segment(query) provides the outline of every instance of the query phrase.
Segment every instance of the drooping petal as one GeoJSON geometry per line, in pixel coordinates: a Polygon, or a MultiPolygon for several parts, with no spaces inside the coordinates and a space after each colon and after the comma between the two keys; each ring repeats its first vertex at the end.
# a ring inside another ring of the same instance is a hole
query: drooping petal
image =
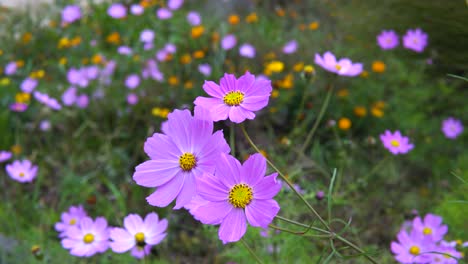
{"type": "Polygon", "coordinates": [[[247,229],[246,218],[243,209],[234,208],[236,209],[231,210],[224,219],[220,226],[218,234],[220,239],[222,240],[224,244],[231,242],[236,242],[240,240],[245,233],[247,229]]]}
{"type": "Polygon", "coordinates": [[[277,202],[271,199],[267,200],[259,200],[253,199],[251,203],[246,206],[245,210],[245,214],[250,225],[257,227],[267,228],[277,214],[280,208],[277,202]]]}

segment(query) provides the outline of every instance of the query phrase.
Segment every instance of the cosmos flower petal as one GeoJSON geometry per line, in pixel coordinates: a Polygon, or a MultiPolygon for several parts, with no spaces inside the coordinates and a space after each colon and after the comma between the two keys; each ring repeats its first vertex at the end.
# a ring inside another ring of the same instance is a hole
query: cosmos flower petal
{"type": "Polygon", "coordinates": [[[213,97],[221,99],[223,98],[225,94],[219,85],[212,81],[205,81],[203,85],[203,90],[208,94],[213,97]]]}
{"type": "MultiPolygon", "coordinates": [[[[242,167],[242,171],[240,179],[241,181],[246,183],[250,186],[254,186],[264,178],[266,170],[266,160],[264,156],[259,153],[257,153],[252,155],[243,163],[242,167]]],[[[270,199],[271,197],[267,198],[270,199]]]]}
{"type": "Polygon", "coordinates": [[[215,177],[208,174],[204,174],[204,175],[196,180],[198,194],[203,198],[209,201],[220,201],[227,200],[229,192],[228,188],[220,181],[218,177],[215,177]]]}
{"type": "Polygon", "coordinates": [[[181,208],[191,201],[191,200],[197,193],[196,188],[194,188],[195,184],[195,178],[192,172],[188,173],[185,173],[185,180],[182,188],[180,192],[177,197],[176,202],[174,209],[179,209],[181,208]]]}
{"type": "Polygon", "coordinates": [[[118,241],[114,241],[110,243],[111,250],[117,253],[121,253],[125,252],[129,250],[135,246],[135,239],[132,237],[131,239],[123,240],[119,239],[118,241]]]}
{"type": "Polygon", "coordinates": [[[245,207],[245,214],[250,225],[257,227],[267,228],[277,214],[280,208],[277,202],[271,199],[267,200],[263,200],[253,199],[251,203],[245,207]]]}
{"type": "Polygon", "coordinates": [[[219,237],[223,242],[225,244],[231,242],[238,242],[245,233],[247,229],[246,217],[243,210],[235,208],[229,212],[221,224],[219,230],[219,237]]]}
{"type": "Polygon", "coordinates": [[[133,176],[134,181],[139,185],[147,187],[155,187],[163,185],[174,178],[181,170],[179,163],[177,161],[157,160],[149,160],[135,167],[136,170],[133,176]]]}
{"type": "Polygon", "coordinates": [[[222,222],[225,218],[234,208],[233,206],[225,201],[216,201],[214,202],[208,202],[200,206],[194,210],[193,214],[196,219],[205,224],[218,224],[222,222]]]}
{"type": "Polygon", "coordinates": [[[146,243],[150,245],[156,245],[158,244],[166,237],[167,233],[162,233],[157,235],[149,237],[146,239],[145,240],[146,243]]]}
{"type": "Polygon", "coordinates": [[[223,183],[223,184],[229,188],[240,182],[240,179],[241,165],[239,161],[230,155],[225,155],[227,154],[222,153],[219,158],[219,160],[216,165],[217,175],[222,175],[222,177],[218,177],[223,183]]]}
{"type": "Polygon", "coordinates": [[[249,96],[251,97],[246,97],[240,105],[242,107],[250,111],[257,111],[263,108],[267,105],[268,105],[268,96],[266,99],[265,96],[249,96]]]}
{"type": "Polygon", "coordinates": [[[128,230],[131,235],[135,235],[136,233],[140,232],[140,226],[144,225],[143,224],[143,221],[141,217],[139,215],[135,214],[130,214],[124,218],[124,227],[128,230]]]}
{"type": "Polygon", "coordinates": [[[236,91],[238,86],[238,82],[234,74],[230,74],[226,73],[223,75],[225,76],[220,79],[220,87],[222,88],[223,92],[223,94],[226,94],[227,92],[236,91]]]}
{"type": "Polygon", "coordinates": [[[153,136],[149,137],[146,141],[144,145],[144,150],[147,155],[152,159],[173,159],[177,160],[179,154],[180,156],[180,151],[169,136],[162,134],[158,133],[154,133],[153,136]]]}
{"type": "Polygon", "coordinates": [[[232,107],[230,108],[229,117],[230,120],[235,123],[241,123],[246,119],[253,119],[255,116],[256,115],[251,112],[247,111],[243,111],[242,107],[238,106],[236,107],[232,107]]]}
{"type": "Polygon", "coordinates": [[[147,202],[151,205],[159,207],[165,207],[168,205],[176,198],[183,186],[185,178],[181,172],[172,179],[163,185],[157,188],[155,192],[146,198],[147,202]]]}
{"type": "Polygon", "coordinates": [[[254,198],[257,199],[272,199],[281,189],[281,183],[276,180],[278,173],[274,173],[270,175],[265,177],[255,185],[253,185],[254,194],[254,198]]]}

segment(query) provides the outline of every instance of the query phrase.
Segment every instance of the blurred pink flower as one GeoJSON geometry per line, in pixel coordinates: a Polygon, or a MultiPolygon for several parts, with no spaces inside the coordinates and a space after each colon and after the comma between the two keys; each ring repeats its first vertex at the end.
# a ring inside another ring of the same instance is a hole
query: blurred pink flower
{"type": "Polygon", "coordinates": [[[397,47],[399,43],[399,39],[397,34],[392,30],[385,31],[387,30],[383,30],[377,37],[377,42],[380,47],[384,50],[393,49],[397,47]]]}
{"type": "Polygon", "coordinates": [[[169,9],[165,8],[159,8],[156,13],[158,18],[162,20],[164,20],[168,19],[172,17],[172,13],[169,9]]]}
{"type": "Polygon", "coordinates": [[[326,70],[337,74],[342,76],[346,76],[353,77],[359,75],[363,71],[363,67],[362,63],[353,63],[349,58],[343,58],[337,61],[334,55],[329,51],[324,53],[323,57],[316,53],[315,56],[315,63],[320,66],[326,70]]]}
{"type": "Polygon", "coordinates": [[[222,49],[227,50],[231,49],[237,44],[237,40],[235,36],[236,35],[230,34],[228,35],[227,35],[222,39],[221,44],[222,49]]]}
{"type": "Polygon", "coordinates": [[[28,160],[15,160],[13,163],[6,165],[6,171],[11,178],[19,182],[23,183],[28,182],[32,182],[35,178],[37,174],[38,168],[39,167],[34,165],[28,160]]]}
{"type": "Polygon", "coordinates": [[[124,5],[120,3],[115,3],[110,5],[107,11],[108,15],[112,17],[112,18],[119,19],[126,17],[127,13],[127,9],[126,9],[125,5],[124,5]]]}
{"type": "Polygon", "coordinates": [[[256,54],[256,51],[254,46],[250,44],[246,43],[246,44],[241,45],[239,49],[239,54],[244,57],[249,58],[254,58],[256,54]]]}
{"type": "Polygon", "coordinates": [[[298,45],[297,41],[295,40],[291,40],[293,41],[290,41],[284,45],[282,51],[286,54],[291,54],[296,52],[298,45]]]}
{"type": "Polygon", "coordinates": [[[68,5],[63,9],[61,14],[62,18],[62,23],[72,23],[79,20],[80,19],[82,15],[80,6],[76,5],[68,5]]]}
{"type": "Polygon", "coordinates": [[[131,5],[130,9],[130,13],[134,15],[137,15],[138,16],[143,14],[144,13],[144,9],[141,5],[137,4],[133,4],[135,5],[131,5]]]}
{"type": "Polygon", "coordinates": [[[195,11],[190,11],[187,15],[187,17],[186,18],[190,25],[195,26],[197,26],[201,24],[201,17],[199,13],[195,11]]]}
{"type": "Polygon", "coordinates": [[[409,29],[405,35],[403,37],[403,46],[408,49],[412,50],[419,53],[423,52],[428,43],[428,35],[419,28],[415,29],[409,29]]]}
{"type": "Polygon", "coordinates": [[[38,81],[35,79],[30,78],[26,78],[21,84],[20,87],[22,91],[26,93],[30,93],[35,89],[38,84],[38,81]]]}
{"type": "Polygon", "coordinates": [[[172,10],[175,10],[180,9],[184,2],[184,0],[169,0],[167,4],[168,8],[172,10]]]}

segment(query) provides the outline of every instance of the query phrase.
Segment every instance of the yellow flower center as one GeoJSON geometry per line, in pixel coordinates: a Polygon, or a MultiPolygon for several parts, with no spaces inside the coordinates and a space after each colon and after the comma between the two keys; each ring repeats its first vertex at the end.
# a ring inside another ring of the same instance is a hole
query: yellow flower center
{"type": "Polygon", "coordinates": [[[237,106],[239,105],[243,102],[244,96],[245,95],[241,92],[237,91],[231,91],[224,96],[223,100],[226,105],[231,106],[237,106]]]}
{"type": "Polygon", "coordinates": [[[432,233],[432,229],[427,227],[426,226],[423,230],[423,234],[426,235],[431,235],[432,233]]]}
{"type": "Polygon", "coordinates": [[[89,233],[85,235],[83,239],[84,243],[89,244],[93,242],[94,240],[94,235],[90,233],[89,233]]]}
{"type": "Polygon", "coordinates": [[[337,71],[341,70],[342,66],[338,64],[336,64],[335,67],[337,71]]]}
{"type": "Polygon", "coordinates": [[[77,221],[75,218],[73,218],[69,221],[69,225],[75,225],[77,221]]]}
{"type": "Polygon", "coordinates": [[[195,156],[191,153],[185,153],[179,157],[179,162],[181,169],[185,171],[189,171],[192,169],[196,166],[196,160],[195,156]]]}
{"type": "Polygon", "coordinates": [[[409,253],[413,255],[415,255],[415,256],[420,254],[420,248],[417,246],[411,246],[409,250],[409,253]]]}
{"type": "Polygon", "coordinates": [[[400,145],[399,141],[395,140],[391,140],[390,143],[391,145],[395,147],[399,147],[400,145]]]}
{"type": "Polygon", "coordinates": [[[25,173],[24,172],[20,172],[19,175],[19,177],[24,177],[25,175],[25,173]]]}
{"type": "Polygon", "coordinates": [[[244,208],[252,201],[253,197],[253,192],[252,188],[247,185],[242,183],[243,184],[237,184],[232,187],[229,193],[229,201],[234,207],[239,208],[244,208]]]}
{"type": "Polygon", "coordinates": [[[145,242],[145,237],[144,233],[140,232],[139,232],[135,234],[135,239],[137,243],[138,246],[140,247],[144,247],[146,243],[145,242]]]}

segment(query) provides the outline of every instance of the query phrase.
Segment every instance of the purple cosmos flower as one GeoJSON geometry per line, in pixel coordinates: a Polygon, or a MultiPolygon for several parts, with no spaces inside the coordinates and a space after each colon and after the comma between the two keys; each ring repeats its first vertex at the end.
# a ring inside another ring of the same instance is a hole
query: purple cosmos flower
{"type": "Polygon", "coordinates": [[[167,4],[168,8],[172,10],[175,10],[180,9],[184,2],[184,0],[169,0],[167,4]]]}
{"type": "Polygon", "coordinates": [[[69,106],[70,106],[76,102],[77,94],[77,89],[74,87],[70,87],[63,93],[61,98],[64,105],[69,106]]]}
{"type": "Polygon", "coordinates": [[[147,42],[146,44],[145,42],[143,48],[146,52],[146,50],[150,50],[154,48],[154,44],[151,42],[147,42]]]}
{"type": "Polygon", "coordinates": [[[138,103],[138,96],[136,94],[132,93],[131,93],[127,95],[127,103],[130,105],[134,105],[138,103]]]}
{"type": "Polygon", "coordinates": [[[423,52],[425,48],[428,43],[428,35],[419,28],[413,30],[409,29],[405,35],[403,37],[403,46],[408,49],[412,50],[419,53],[423,52]]]}
{"type": "Polygon", "coordinates": [[[256,53],[255,47],[253,45],[246,43],[239,47],[239,54],[244,57],[249,58],[254,58],[256,53]]]}
{"type": "Polygon", "coordinates": [[[55,230],[59,232],[59,237],[62,238],[66,236],[66,233],[67,229],[73,226],[77,226],[83,218],[87,216],[87,214],[82,205],[77,205],[79,206],[71,206],[68,210],[68,211],[62,213],[61,216],[61,221],[56,223],[55,226],[55,230]]]}
{"type": "Polygon", "coordinates": [[[34,94],[33,94],[36,100],[54,110],[60,110],[62,107],[59,102],[55,99],[44,93],[38,92],[40,91],[35,91],[34,94]]]}
{"type": "Polygon", "coordinates": [[[35,79],[30,78],[26,78],[21,84],[20,87],[22,91],[26,93],[30,93],[35,89],[38,84],[38,81],[35,79]]]}
{"type": "Polygon", "coordinates": [[[22,183],[27,182],[32,182],[35,178],[37,174],[38,168],[39,167],[34,165],[28,160],[15,160],[13,163],[6,165],[6,171],[11,178],[17,181],[22,183]]]}
{"type": "Polygon", "coordinates": [[[396,48],[399,44],[399,38],[395,31],[391,30],[383,30],[377,37],[377,42],[380,47],[384,50],[392,49],[396,48]]]}
{"type": "Polygon", "coordinates": [[[186,18],[188,22],[191,26],[197,26],[201,24],[201,17],[199,13],[195,11],[191,11],[187,14],[186,18]]]}
{"type": "Polygon", "coordinates": [[[120,19],[126,17],[127,13],[127,9],[126,9],[125,5],[124,5],[120,3],[115,3],[111,5],[110,5],[107,11],[108,15],[113,18],[116,19],[120,19]]]}
{"type": "Polygon", "coordinates": [[[446,137],[450,139],[454,139],[458,137],[463,131],[463,126],[460,120],[452,117],[449,117],[442,122],[442,131],[446,137]]]}
{"type": "Polygon", "coordinates": [[[140,34],[140,41],[144,43],[146,43],[153,42],[155,35],[154,31],[153,31],[149,29],[144,29],[140,34]]]}
{"type": "Polygon", "coordinates": [[[216,170],[216,174],[205,173],[202,178],[197,179],[197,186],[199,195],[209,202],[197,208],[194,212],[194,216],[203,223],[215,225],[220,223],[219,236],[223,243],[236,242],[245,234],[247,227],[247,221],[251,226],[258,227],[267,228],[280,209],[279,204],[272,198],[281,190],[281,184],[276,181],[277,172],[265,177],[266,169],[266,159],[260,154],[255,154],[251,156],[241,165],[239,161],[227,154],[221,154],[217,159],[216,170]]]}
{"type": "Polygon", "coordinates": [[[337,74],[343,76],[348,76],[353,77],[358,75],[362,72],[363,68],[362,63],[353,63],[349,58],[343,58],[337,61],[334,55],[330,51],[324,52],[323,59],[317,52],[315,55],[315,63],[320,66],[326,70],[337,74]]]}
{"type": "Polygon", "coordinates": [[[225,73],[224,77],[220,79],[220,86],[212,81],[205,81],[203,88],[212,98],[198,96],[194,102],[195,105],[203,107],[210,110],[213,121],[217,121],[229,119],[233,122],[240,123],[247,119],[255,119],[254,111],[258,111],[267,105],[272,89],[271,80],[256,80],[254,75],[247,72],[238,79],[232,74],[225,73]]]}
{"type": "Polygon", "coordinates": [[[82,69],[83,72],[84,70],[84,75],[90,80],[94,80],[99,77],[99,67],[94,65],[90,66],[89,66],[82,69]]]}
{"type": "Polygon", "coordinates": [[[50,130],[51,128],[51,122],[48,120],[42,120],[39,125],[39,128],[40,130],[45,132],[50,130]]]}
{"type": "Polygon", "coordinates": [[[233,46],[236,46],[237,42],[235,35],[231,34],[227,35],[221,40],[221,45],[222,49],[227,50],[229,50],[235,47],[233,46]]]}
{"type": "Polygon", "coordinates": [[[0,151],[0,162],[4,162],[8,160],[12,157],[12,153],[8,151],[2,151],[4,150],[0,151]]]}
{"type": "Polygon", "coordinates": [[[387,148],[391,153],[395,155],[408,153],[414,146],[413,144],[409,143],[409,138],[407,137],[402,136],[400,132],[398,130],[393,133],[386,129],[385,133],[380,135],[380,138],[385,148],[387,148]]]}
{"type": "Polygon", "coordinates": [[[156,13],[157,17],[162,20],[166,20],[172,17],[172,13],[169,9],[165,8],[159,8],[156,13]]]}
{"type": "Polygon", "coordinates": [[[404,230],[402,230],[397,234],[398,242],[391,242],[391,250],[395,255],[395,259],[401,263],[429,263],[432,254],[428,252],[433,251],[434,246],[430,238],[424,237],[421,233],[413,231],[409,234],[404,230]]]}
{"type": "Polygon", "coordinates": [[[12,61],[13,62],[9,62],[5,67],[4,70],[4,74],[8,76],[11,75],[15,74],[17,70],[17,66],[16,62],[12,61]]]}
{"type": "Polygon", "coordinates": [[[296,40],[292,40],[285,44],[282,49],[283,53],[287,54],[291,54],[296,52],[298,45],[297,41],[296,40]]]}
{"type": "Polygon", "coordinates": [[[213,134],[213,122],[209,120],[210,116],[208,111],[199,107],[195,107],[195,115],[193,118],[189,110],[176,110],[168,115],[168,121],[162,124],[162,130],[164,134],[156,133],[145,142],[144,149],[151,159],[137,166],[133,178],[137,184],[146,187],[157,187],[156,191],[147,198],[148,203],[154,206],[165,207],[175,199],[177,200],[174,209],[179,209],[189,203],[196,193],[195,179],[200,177],[204,173],[214,173],[215,166],[215,162],[221,153],[229,153],[230,149],[224,138],[222,130],[218,131],[213,134]]]}
{"type": "Polygon", "coordinates": [[[63,9],[61,14],[62,18],[62,23],[72,23],[80,19],[82,15],[80,6],[76,5],[68,5],[63,9]]]}
{"type": "Polygon", "coordinates": [[[155,60],[148,60],[145,67],[142,72],[142,76],[145,80],[146,79],[150,77],[154,80],[161,81],[165,80],[164,79],[163,73],[160,71],[158,65],[155,60]]]}
{"type": "Polygon", "coordinates": [[[199,72],[205,76],[207,77],[211,75],[212,68],[211,67],[209,64],[205,63],[206,64],[200,64],[198,67],[199,72]]]}
{"type": "Polygon", "coordinates": [[[458,261],[463,257],[462,253],[457,251],[456,249],[452,247],[447,247],[439,246],[434,249],[432,254],[431,255],[431,261],[427,263],[436,264],[455,264],[459,263],[458,261]]]}
{"type": "Polygon", "coordinates": [[[137,214],[130,214],[124,218],[124,228],[112,228],[110,231],[110,238],[113,240],[110,244],[112,250],[117,253],[122,253],[131,249],[132,256],[140,259],[149,254],[151,247],[160,243],[165,238],[166,234],[165,232],[167,228],[168,224],[166,219],[159,220],[157,213],[149,213],[144,220],[137,214]]]}
{"type": "Polygon", "coordinates": [[[106,219],[98,216],[94,222],[90,217],[83,217],[77,226],[71,226],[65,231],[66,237],[61,241],[62,245],[65,249],[70,249],[70,254],[81,257],[90,257],[97,253],[103,253],[109,248],[109,232],[106,219]]]}
{"type": "Polygon", "coordinates": [[[69,83],[73,85],[77,85],[81,87],[85,87],[88,86],[89,82],[89,81],[87,77],[87,73],[86,71],[82,69],[70,68],[67,73],[67,79],[69,83]]]}
{"type": "Polygon", "coordinates": [[[130,47],[126,46],[120,46],[117,51],[119,54],[124,55],[131,55],[133,51],[132,50],[130,47]]]}
{"type": "Polygon", "coordinates": [[[325,192],[322,190],[320,190],[316,192],[315,197],[316,199],[320,201],[321,200],[325,197],[325,192]]]}
{"type": "Polygon", "coordinates": [[[83,95],[79,95],[76,99],[76,106],[82,109],[86,108],[89,104],[89,97],[85,94],[81,94],[83,95]]]}
{"type": "Polygon", "coordinates": [[[135,5],[131,5],[130,9],[130,13],[134,15],[137,15],[138,16],[143,14],[144,13],[144,9],[141,5],[137,4],[133,4],[135,5]]]}
{"type": "Polygon", "coordinates": [[[27,111],[28,105],[24,103],[15,102],[10,105],[10,110],[16,112],[24,112],[26,109],[27,111]]]}
{"type": "Polygon", "coordinates": [[[177,48],[174,44],[170,43],[168,43],[164,46],[164,50],[168,53],[170,54],[174,54],[176,52],[177,48]]]}
{"type": "Polygon", "coordinates": [[[140,77],[136,74],[132,74],[126,77],[125,83],[126,87],[130,89],[134,89],[138,87],[140,83],[140,77]]]}
{"type": "Polygon", "coordinates": [[[413,221],[413,230],[431,238],[432,242],[437,242],[441,241],[449,229],[446,225],[442,225],[442,217],[435,215],[431,214],[427,214],[422,222],[421,217],[416,217],[413,221]]]}
{"type": "Polygon", "coordinates": [[[161,62],[165,61],[166,58],[169,53],[164,49],[160,49],[162,50],[158,50],[156,54],[156,59],[161,62]]]}

